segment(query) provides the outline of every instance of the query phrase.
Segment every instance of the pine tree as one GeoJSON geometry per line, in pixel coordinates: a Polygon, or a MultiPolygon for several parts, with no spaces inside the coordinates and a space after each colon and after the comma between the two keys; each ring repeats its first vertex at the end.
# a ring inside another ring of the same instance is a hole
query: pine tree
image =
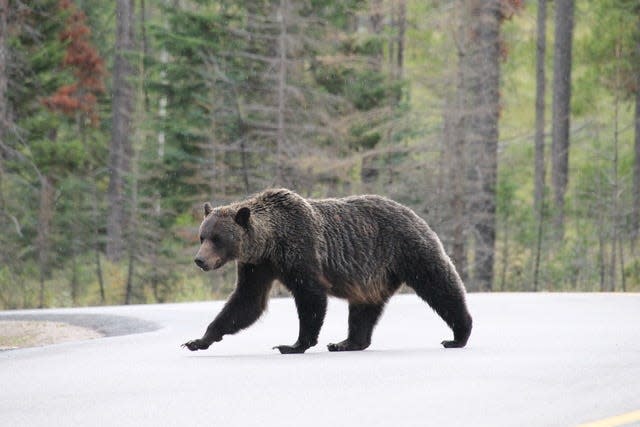
{"type": "Polygon", "coordinates": [[[558,0],[556,5],[554,51],[554,56],[552,122],[552,179],[554,191],[555,213],[554,223],[557,237],[561,240],[564,232],[565,196],[568,180],[570,125],[571,77],[572,63],[572,52],[574,17],[574,0],[558,0]]]}
{"type": "MultiPolygon", "coordinates": [[[[65,46],[65,54],[61,64],[64,70],[71,70],[73,80],[61,86],[51,95],[42,99],[42,103],[52,112],[63,114],[69,118],[69,125],[76,130],[80,137],[80,143],[87,156],[77,167],[76,174],[86,179],[75,180],[74,173],[66,185],[73,188],[71,195],[72,204],[67,209],[73,213],[82,202],[84,197],[90,197],[93,187],[81,184],[93,181],[90,172],[91,167],[89,158],[91,149],[88,143],[90,128],[96,128],[100,121],[97,109],[98,97],[105,93],[104,81],[105,71],[103,61],[91,41],[91,31],[86,23],[87,17],[71,0],[59,0],[58,9],[66,16],[65,25],[58,37],[65,46]]],[[[81,247],[81,242],[89,241],[88,237],[95,228],[89,216],[76,214],[71,221],[64,221],[70,236],[69,253],[71,260],[71,290],[72,302],[76,304],[79,293],[78,264],[77,259],[80,253],[93,248],[99,258],[98,248],[81,247]]],[[[102,285],[101,272],[98,268],[99,281],[102,285]]],[[[102,295],[104,291],[101,285],[102,295]]]]}
{"type": "Polygon", "coordinates": [[[130,80],[133,76],[133,70],[128,57],[133,53],[134,45],[134,0],[117,0],[116,9],[116,34],[112,89],[113,90],[112,109],[111,139],[109,147],[109,186],[108,191],[109,207],[107,225],[107,256],[113,261],[118,261],[122,256],[125,245],[122,237],[126,231],[125,193],[125,179],[131,169],[130,160],[133,152],[131,138],[132,128],[131,124],[134,104],[132,87],[130,80]]]}

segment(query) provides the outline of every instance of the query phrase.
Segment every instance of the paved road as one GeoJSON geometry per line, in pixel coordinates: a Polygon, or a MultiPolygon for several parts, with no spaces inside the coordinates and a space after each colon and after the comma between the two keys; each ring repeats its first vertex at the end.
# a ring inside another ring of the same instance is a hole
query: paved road
{"type": "Polygon", "coordinates": [[[198,337],[221,306],[221,302],[57,310],[48,310],[46,314],[84,316],[88,314],[127,316],[159,325],[156,331],[36,348],[0,352],[0,426],[71,426],[75,425],[152,426],[176,425],[221,426],[569,426],[640,410],[640,294],[476,294],[468,296],[475,328],[467,348],[444,350],[438,343],[451,335],[442,321],[417,297],[410,295],[394,296],[375,332],[372,347],[361,353],[328,353],[325,344],[343,339],[346,332],[347,305],[332,299],[319,345],[303,355],[279,355],[271,346],[291,343],[297,333],[297,320],[292,299],[271,300],[269,311],[258,324],[211,347],[208,351],[192,353],[178,347],[185,340],[198,337]]]}

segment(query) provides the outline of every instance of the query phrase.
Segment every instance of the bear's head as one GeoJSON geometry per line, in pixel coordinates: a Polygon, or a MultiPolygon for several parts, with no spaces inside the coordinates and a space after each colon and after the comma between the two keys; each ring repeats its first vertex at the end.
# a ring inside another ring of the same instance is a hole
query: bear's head
{"type": "Polygon", "coordinates": [[[205,271],[218,269],[228,262],[239,258],[241,254],[242,241],[249,226],[250,218],[250,209],[246,207],[227,207],[214,209],[207,201],[204,205],[204,219],[200,226],[199,233],[201,244],[195,258],[196,265],[205,271]]]}

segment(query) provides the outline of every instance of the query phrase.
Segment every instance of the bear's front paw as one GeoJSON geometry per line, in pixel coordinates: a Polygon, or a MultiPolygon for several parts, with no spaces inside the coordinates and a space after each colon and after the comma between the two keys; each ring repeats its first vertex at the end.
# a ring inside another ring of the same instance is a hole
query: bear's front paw
{"type": "Polygon", "coordinates": [[[332,343],[327,345],[328,350],[331,352],[348,351],[358,351],[363,350],[369,346],[369,344],[361,344],[353,342],[348,340],[343,341],[338,343],[332,343]]]}
{"type": "Polygon", "coordinates": [[[304,346],[296,342],[294,345],[282,345],[273,347],[273,349],[275,349],[279,350],[281,354],[299,354],[303,353],[309,348],[308,346],[304,346]]]}
{"type": "Polygon", "coordinates": [[[196,339],[187,342],[181,345],[181,347],[185,347],[187,348],[191,351],[203,350],[209,348],[210,344],[208,344],[201,339],[196,339]]]}

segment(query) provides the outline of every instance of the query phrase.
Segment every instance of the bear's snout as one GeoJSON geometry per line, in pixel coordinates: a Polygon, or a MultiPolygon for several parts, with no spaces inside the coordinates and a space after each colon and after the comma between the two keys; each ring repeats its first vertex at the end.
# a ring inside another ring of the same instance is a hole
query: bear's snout
{"type": "Polygon", "coordinates": [[[204,271],[216,270],[227,262],[222,258],[218,257],[213,258],[208,263],[206,259],[200,256],[197,256],[194,261],[196,265],[204,271]]]}
{"type": "Polygon", "coordinates": [[[197,266],[203,270],[206,271],[209,269],[207,265],[206,264],[205,260],[199,257],[196,257],[194,261],[197,266]]]}

